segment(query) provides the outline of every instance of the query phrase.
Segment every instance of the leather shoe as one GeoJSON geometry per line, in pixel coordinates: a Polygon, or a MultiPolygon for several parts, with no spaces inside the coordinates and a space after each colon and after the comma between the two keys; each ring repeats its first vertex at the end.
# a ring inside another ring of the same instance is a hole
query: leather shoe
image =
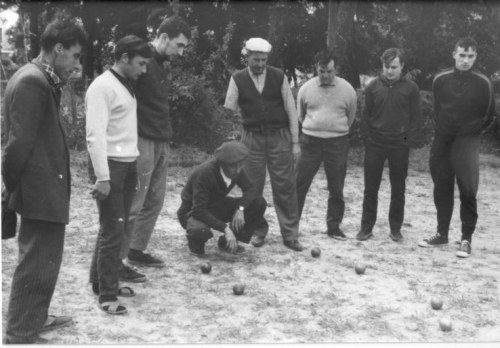
{"type": "Polygon", "coordinates": [[[364,241],[369,239],[369,238],[373,237],[373,236],[372,232],[362,230],[356,235],[356,239],[360,241],[364,241]]]}
{"type": "Polygon", "coordinates": [[[289,248],[296,251],[300,251],[299,252],[303,250],[303,247],[298,240],[294,240],[290,241],[284,241],[284,245],[289,248]]]}
{"type": "Polygon", "coordinates": [[[257,236],[253,238],[252,243],[253,246],[259,248],[257,247],[262,247],[265,243],[265,237],[259,236],[257,236]]]}
{"type": "Polygon", "coordinates": [[[400,231],[391,231],[389,236],[390,236],[391,239],[396,242],[402,241],[404,237],[402,235],[400,231]]]}

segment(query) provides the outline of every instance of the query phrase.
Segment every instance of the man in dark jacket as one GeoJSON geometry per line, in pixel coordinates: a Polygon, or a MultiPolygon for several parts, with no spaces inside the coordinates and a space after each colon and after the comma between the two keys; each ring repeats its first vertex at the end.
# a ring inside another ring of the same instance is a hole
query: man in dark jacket
{"type": "MultiPolygon", "coordinates": [[[[248,62],[248,68],[235,72],[231,78],[226,96],[225,107],[241,115],[243,128],[241,142],[247,146],[250,151],[249,157],[245,164],[245,171],[256,185],[258,192],[262,194],[266,179],[266,167],[269,172],[273,196],[273,201],[279,223],[284,245],[289,248],[296,251],[302,251],[303,247],[298,240],[299,214],[295,177],[294,163],[300,153],[300,147],[298,141],[298,120],[295,102],[286,77],[281,70],[267,65],[267,59],[272,47],[266,40],[259,38],[252,38],[245,43],[244,53],[248,62]]],[[[264,246],[266,234],[261,234],[258,230],[252,243],[256,247],[264,246]]]]}
{"type": "MultiPolygon", "coordinates": [[[[147,64],[147,72],[138,79],[135,89],[137,100],[138,134],[139,134],[138,145],[140,155],[137,160],[138,187],[134,197],[120,256],[135,265],[153,267],[164,267],[166,263],[149,253],[145,253],[155,225],[163,205],[166,191],[167,169],[170,145],[173,138],[168,97],[171,77],[164,64],[171,56],[182,55],[183,51],[191,37],[191,28],[186,22],[178,17],[171,17],[164,20],[157,30],[156,37],[152,43],[153,56],[147,64]]],[[[146,277],[126,266],[120,270],[120,280],[132,282],[144,281],[146,277]]]]}
{"type": "Polygon", "coordinates": [[[205,243],[214,236],[210,228],[225,234],[218,239],[218,245],[220,249],[230,252],[240,252],[244,250],[237,242],[248,243],[255,232],[268,233],[268,224],[264,217],[267,204],[265,200],[257,191],[257,187],[248,177],[243,169],[243,165],[249,151],[241,142],[228,142],[221,145],[215,152],[215,159],[206,162],[196,168],[189,178],[181,194],[182,203],[177,213],[180,223],[187,231],[188,246],[191,253],[198,256],[203,256],[205,243]],[[242,191],[242,198],[227,197],[236,184],[242,191]]]}
{"type": "Polygon", "coordinates": [[[381,57],[383,65],[383,74],[368,85],[365,90],[365,101],[361,121],[361,128],[362,136],[365,140],[364,180],[365,184],[361,229],[356,238],[363,241],[372,237],[372,231],[377,218],[378,196],[385,161],[388,160],[391,189],[391,199],[389,212],[390,238],[397,242],[402,240],[401,228],[404,220],[405,192],[405,181],[407,177],[410,147],[416,145],[422,127],[420,94],[416,83],[401,75],[405,61],[402,51],[397,48],[390,48],[385,51],[381,57]]]}
{"type": "Polygon", "coordinates": [[[479,72],[472,69],[477,55],[477,44],[474,39],[468,37],[460,39],[456,44],[453,54],[455,61],[455,67],[446,70],[436,75],[433,84],[435,124],[435,137],[431,148],[430,165],[431,174],[434,184],[434,200],[437,211],[437,234],[419,243],[420,247],[436,247],[448,244],[448,233],[454,205],[454,188],[456,180],[459,189],[461,202],[460,215],[462,223],[460,248],[457,252],[457,257],[468,258],[471,254],[471,241],[478,218],[476,197],[479,183],[479,157],[480,133],[490,124],[495,111],[492,85],[488,78],[479,72]]]}
{"type": "Polygon", "coordinates": [[[81,27],[69,20],[57,20],[48,25],[41,37],[41,55],[20,69],[10,80],[6,87],[4,105],[6,144],[2,158],[2,175],[7,190],[10,194],[9,207],[22,216],[19,234],[19,262],[14,273],[7,316],[6,343],[20,344],[42,342],[38,332],[71,325],[72,317],[56,317],[47,314],[57,280],[62,260],[65,232],[65,226],[69,221],[70,179],[69,154],[66,139],[59,117],[59,109],[62,83],[80,66],[81,52],[86,40],[85,33],[81,27]]]}

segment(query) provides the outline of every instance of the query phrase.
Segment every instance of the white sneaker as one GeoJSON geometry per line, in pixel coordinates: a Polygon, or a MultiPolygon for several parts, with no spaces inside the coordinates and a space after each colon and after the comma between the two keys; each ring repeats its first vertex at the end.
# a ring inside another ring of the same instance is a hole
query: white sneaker
{"type": "Polygon", "coordinates": [[[463,258],[467,258],[471,256],[471,244],[466,240],[462,240],[459,249],[456,253],[456,256],[459,257],[463,258]]]}

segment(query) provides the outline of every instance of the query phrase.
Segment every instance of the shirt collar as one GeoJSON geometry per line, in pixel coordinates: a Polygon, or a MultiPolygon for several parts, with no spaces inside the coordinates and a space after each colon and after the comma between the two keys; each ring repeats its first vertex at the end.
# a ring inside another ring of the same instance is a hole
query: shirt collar
{"type": "Polygon", "coordinates": [[[157,62],[159,65],[163,64],[163,62],[168,61],[169,61],[169,56],[164,56],[160,55],[160,54],[156,48],[151,42],[150,45],[150,46],[153,52],[153,57],[157,62]]]}
{"type": "Polygon", "coordinates": [[[52,83],[57,87],[62,87],[63,84],[64,86],[64,81],[61,79],[59,77],[56,73],[53,67],[40,55],[37,58],[38,61],[42,66],[47,73],[52,83]]]}
{"type": "Polygon", "coordinates": [[[404,81],[405,77],[402,75],[395,81],[391,81],[383,74],[381,74],[380,79],[384,82],[389,85],[393,85],[399,82],[400,81],[404,81]]]}
{"type": "Polygon", "coordinates": [[[263,73],[259,75],[255,75],[251,70],[249,67],[247,67],[249,74],[252,78],[259,79],[261,77],[265,77],[266,75],[267,68],[265,69],[264,69],[263,73]]]}
{"type": "Polygon", "coordinates": [[[333,86],[337,85],[335,84],[337,77],[336,75],[331,82],[327,85],[321,85],[320,80],[318,76],[316,76],[316,80],[317,86],[322,87],[329,86],[333,86]]]}
{"type": "Polygon", "coordinates": [[[231,179],[226,176],[222,168],[223,167],[220,167],[220,171],[223,179],[227,186],[229,187],[231,183],[231,179]]]}

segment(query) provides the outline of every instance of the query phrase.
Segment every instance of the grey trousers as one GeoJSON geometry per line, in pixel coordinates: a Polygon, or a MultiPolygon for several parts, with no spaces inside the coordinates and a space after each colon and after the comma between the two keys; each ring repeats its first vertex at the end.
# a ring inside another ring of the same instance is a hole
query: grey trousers
{"type": "Polygon", "coordinates": [[[38,331],[46,321],[49,308],[60,270],[62,259],[65,235],[65,224],[22,218],[18,237],[19,251],[19,262],[15,270],[13,277],[7,316],[6,343],[20,344],[33,343],[38,335],[38,331]]]}
{"type": "Polygon", "coordinates": [[[168,161],[170,151],[170,147],[167,142],[148,139],[143,137],[139,137],[138,142],[138,147],[140,155],[137,160],[137,171],[138,179],[137,190],[134,197],[129,215],[127,227],[123,237],[120,258],[124,260],[127,256],[130,248],[142,251],[146,250],[158,217],[163,206],[166,190],[166,180],[168,161]]]}
{"type": "MultiPolygon", "coordinates": [[[[292,138],[288,128],[282,128],[272,133],[250,132],[243,130],[241,141],[250,151],[244,165],[244,169],[250,179],[255,183],[258,188],[258,194],[262,195],[263,190],[266,178],[266,167],[269,172],[273,196],[273,200],[282,236],[285,241],[298,240],[299,216],[297,194],[295,180],[295,172],[293,155],[292,150],[292,138]]],[[[266,229],[255,230],[254,236],[265,237],[267,233],[266,229]]]]}

